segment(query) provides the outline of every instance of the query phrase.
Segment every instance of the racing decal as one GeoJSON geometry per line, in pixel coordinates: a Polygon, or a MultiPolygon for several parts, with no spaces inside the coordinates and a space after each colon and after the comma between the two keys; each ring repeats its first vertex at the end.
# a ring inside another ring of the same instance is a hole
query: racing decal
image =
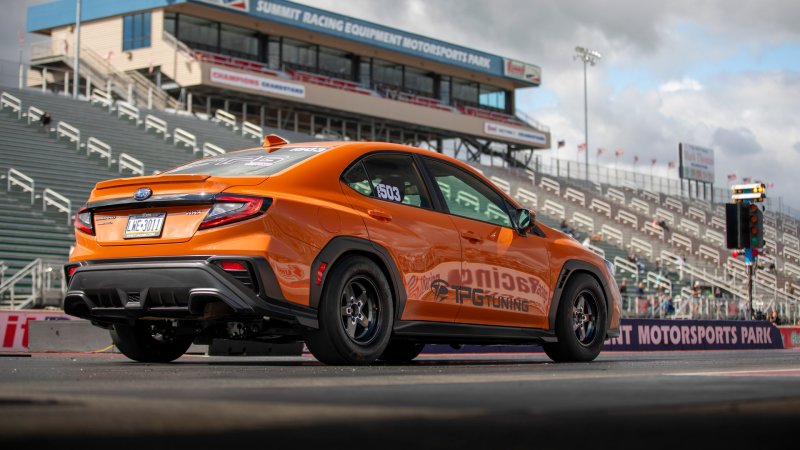
{"type": "Polygon", "coordinates": [[[402,199],[399,188],[395,186],[383,184],[378,184],[375,186],[377,197],[384,200],[395,201],[399,202],[403,200],[402,199]]]}
{"type": "Polygon", "coordinates": [[[284,147],[286,150],[287,148],[289,152],[307,152],[320,153],[332,147],[284,147]]]}
{"type": "Polygon", "coordinates": [[[260,156],[262,157],[257,157],[244,164],[246,166],[257,166],[266,167],[271,166],[283,160],[284,158],[276,156],[260,156]]]}
{"type": "Polygon", "coordinates": [[[529,312],[529,300],[524,298],[516,297],[506,294],[499,294],[487,291],[481,288],[475,288],[468,286],[451,285],[446,281],[442,279],[436,279],[431,284],[431,290],[437,302],[443,302],[453,293],[455,303],[460,305],[466,302],[471,302],[473,306],[507,310],[510,311],[529,312]]]}

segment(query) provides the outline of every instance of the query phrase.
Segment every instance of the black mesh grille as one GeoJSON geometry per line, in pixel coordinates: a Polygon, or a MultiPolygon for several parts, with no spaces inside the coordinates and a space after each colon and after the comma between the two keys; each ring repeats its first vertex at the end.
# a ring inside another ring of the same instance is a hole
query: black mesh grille
{"type": "Polygon", "coordinates": [[[93,304],[97,307],[109,308],[116,307],[122,307],[122,301],[116,289],[93,289],[85,292],[85,293],[93,304]]]}
{"type": "Polygon", "coordinates": [[[254,282],[251,276],[249,271],[245,270],[246,271],[234,271],[230,270],[225,272],[235,277],[234,278],[238,281],[255,292],[257,290],[254,282]]]}
{"type": "Polygon", "coordinates": [[[170,307],[183,307],[188,306],[189,300],[189,288],[151,288],[148,290],[146,306],[147,308],[170,307]]]}

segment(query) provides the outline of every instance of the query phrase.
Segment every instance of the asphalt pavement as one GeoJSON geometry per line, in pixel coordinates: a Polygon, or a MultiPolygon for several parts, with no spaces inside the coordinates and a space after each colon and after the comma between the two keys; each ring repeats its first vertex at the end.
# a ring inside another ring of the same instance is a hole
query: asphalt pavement
{"type": "Polygon", "coordinates": [[[327,367],[310,357],[218,357],[186,356],[171,364],[137,364],[115,354],[41,354],[0,357],[0,448],[118,449],[235,448],[403,449],[452,448],[519,449],[560,448],[732,448],[760,448],[798,440],[800,420],[800,351],[790,350],[630,353],[604,352],[596,362],[585,364],[553,364],[542,354],[425,355],[410,365],[378,365],[367,367],[327,367]]]}

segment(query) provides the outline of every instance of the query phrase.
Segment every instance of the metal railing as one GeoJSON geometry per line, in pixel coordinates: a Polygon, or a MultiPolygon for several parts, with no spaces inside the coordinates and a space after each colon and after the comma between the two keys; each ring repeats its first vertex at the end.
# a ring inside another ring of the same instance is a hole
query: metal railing
{"type": "Polygon", "coordinates": [[[538,199],[537,195],[533,192],[521,187],[517,189],[517,197],[519,201],[534,209],[538,209],[538,199]]]}
{"type": "Polygon", "coordinates": [[[230,127],[235,133],[239,129],[237,125],[236,118],[234,115],[228,112],[221,109],[217,109],[214,115],[214,119],[224,125],[230,127]]]}
{"type": "Polygon", "coordinates": [[[249,136],[259,140],[263,139],[263,131],[262,127],[256,125],[249,122],[242,122],[242,136],[249,136]]]}
{"type": "Polygon", "coordinates": [[[13,111],[17,113],[18,119],[21,119],[22,115],[22,105],[20,99],[6,92],[2,92],[0,95],[0,109],[8,107],[13,111]]]}
{"type": "Polygon", "coordinates": [[[161,133],[165,141],[169,135],[166,121],[150,114],[145,115],[144,126],[146,132],[151,128],[155,130],[157,133],[161,133]]]}
{"type": "Polygon", "coordinates": [[[630,261],[620,256],[616,256],[613,261],[616,271],[621,273],[626,272],[633,275],[635,281],[638,282],[639,276],[639,269],[636,263],[630,261]]]}
{"type": "Polygon", "coordinates": [[[120,153],[118,161],[118,172],[122,173],[124,169],[130,170],[134,176],[135,175],[144,176],[145,171],[143,162],[136,158],[125,153],[120,153]]]}
{"type": "Polygon", "coordinates": [[[205,142],[202,147],[202,154],[204,158],[221,155],[227,153],[224,149],[218,146],[208,142],[205,142]]]}
{"type": "Polygon", "coordinates": [[[138,124],[140,120],[140,112],[139,108],[132,104],[127,102],[123,102],[119,101],[117,104],[117,117],[122,119],[122,115],[134,120],[134,122],[138,124]]]}
{"type": "Polygon", "coordinates": [[[49,291],[56,291],[59,305],[66,290],[66,285],[63,272],[57,265],[54,266],[45,262],[41,259],[35,259],[11,277],[0,282],[0,300],[12,309],[24,309],[36,306],[42,306],[49,291]]]}
{"type": "Polygon", "coordinates": [[[107,161],[107,167],[111,167],[112,163],[112,153],[110,145],[94,137],[88,137],[86,144],[86,152],[87,156],[91,156],[92,153],[96,153],[100,155],[101,158],[105,158],[107,161]]]}
{"type": "Polygon", "coordinates": [[[71,213],[71,202],[68,198],[49,188],[45,188],[42,192],[42,210],[45,211],[51,206],[57,209],[58,211],[66,213],[67,225],[70,225],[72,220],[71,213]]]}
{"type": "Polygon", "coordinates": [[[81,133],[79,129],[63,121],[59,121],[56,128],[56,134],[58,138],[65,136],[72,142],[76,143],[76,150],[80,150],[81,145],[80,138],[81,133]]]}
{"type": "Polygon", "coordinates": [[[41,118],[45,113],[44,111],[34,106],[29,106],[27,110],[26,116],[27,124],[30,125],[34,122],[40,122],[41,118]]]}
{"type": "Polygon", "coordinates": [[[499,189],[506,193],[510,195],[510,186],[509,182],[503,179],[496,176],[491,176],[490,179],[499,189]]]}
{"type": "Polygon", "coordinates": [[[91,104],[99,103],[104,107],[109,108],[110,111],[113,106],[113,99],[110,92],[97,88],[93,88],[91,93],[90,100],[91,104]]]}
{"type": "Polygon", "coordinates": [[[35,183],[34,179],[13,168],[8,169],[7,191],[11,191],[13,186],[18,186],[22,188],[23,192],[30,192],[31,196],[31,205],[33,205],[35,201],[35,183]]]}
{"type": "Polygon", "coordinates": [[[173,131],[173,144],[177,146],[180,143],[190,148],[195,152],[197,147],[196,141],[196,136],[189,132],[180,128],[175,128],[173,131]]]}

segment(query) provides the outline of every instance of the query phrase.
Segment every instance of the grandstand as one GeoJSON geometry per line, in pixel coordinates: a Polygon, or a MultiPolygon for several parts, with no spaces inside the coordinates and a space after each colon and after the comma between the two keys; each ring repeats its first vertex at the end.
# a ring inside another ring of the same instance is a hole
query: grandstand
{"type": "MultiPolygon", "coordinates": [[[[4,218],[0,230],[0,260],[4,261],[7,280],[38,257],[55,267],[64,260],[73,237],[69,220],[97,181],[132,173],[121,154],[142,163],[142,173],[149,174],[199,157],[204,144],[214,142],[227,146],[220,151],[251,146],[257,141],[242,131],[244,124],[217,119],[208,120],[142,109],[132,116],[126,102],[116,101],[109,103],[75,100],[62,96],[10,89],[3,92],[3,110],[0,114],[2,165],[8,192],[0,206],[4,218]],[[147,129],[142,116],[154,115],[162,120],[164,130],[147,129]],[[53,112],[54,121],[43,129],[38,119],[44,109],[53,112]],[[178,128],[193,136],[192,147],[174,138],[178,128]],[[91,139],[100,139],[107,153],[89,151],[91,139]],[[79,134],[60,132],[58,123],[67,121],[79,134]]],[[[742,261],[730,257],[724,246],[724,208],[654,191],[604,183],[598,184],[526,169],[480,165],[476,167],[520,203],[537,211],[539,220],[557,229],[563,221],[580,237],[590,238],[587,247],[616,264],[618,284],[626,276],[631,288],[642,282],[647,293],[641,299],[630,295],[624,306],[626,316],[666,317],[666,313],[652,297],[660,290],[674,301],[676,317],[738,318],[743,316],[744,268],[742,261]],[[720,288],[720,298],[695,295],[690,288],[696,280],[709,289],[720,288]],[[669,231],[653,223],[654,219],[665,222],[669,231]],[[631,262],[628,255],[635,255],[639,262],[631,262]]],[[[767,213],[765,268],[757,272],[755,288],[758,309],[778,308],[783,316],[795,321],[798,316],[798,297],[784,288],[790,283],[796,285],[800,276],[800,246],[795,219],[767,213]]],[[[314,137],[293,135],[301,140],[314,137]]]]}

